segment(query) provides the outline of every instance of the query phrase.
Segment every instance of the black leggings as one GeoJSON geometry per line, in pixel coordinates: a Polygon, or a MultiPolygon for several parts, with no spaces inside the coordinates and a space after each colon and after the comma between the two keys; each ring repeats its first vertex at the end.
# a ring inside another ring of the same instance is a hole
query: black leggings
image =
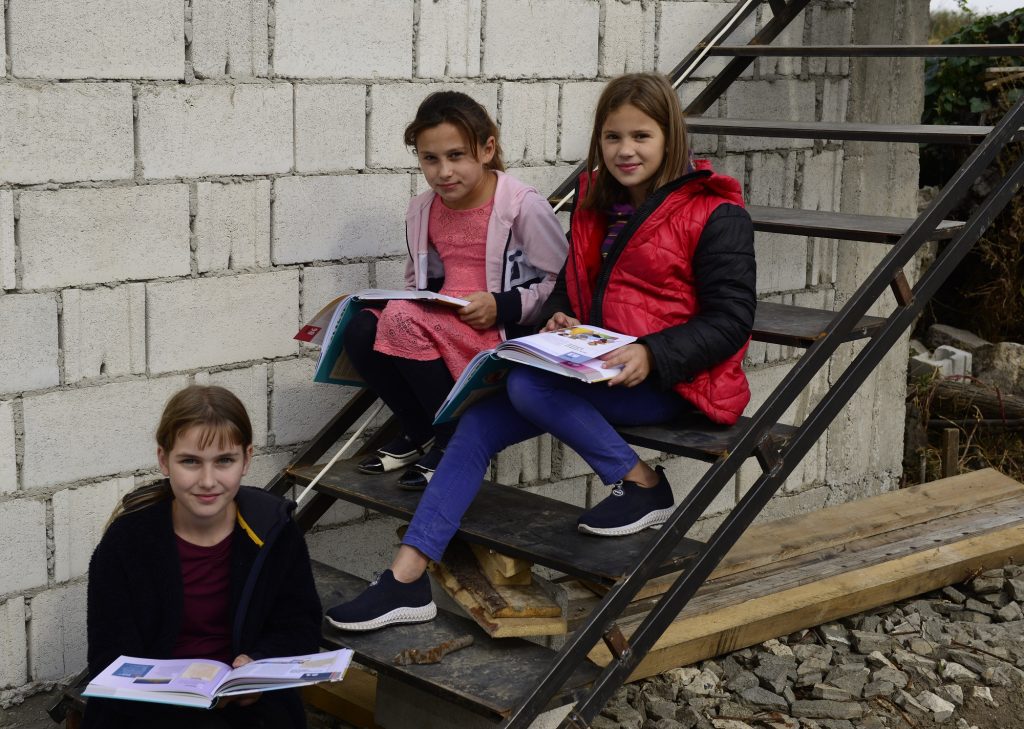
{"type": "Polygon", "coordinates": [[[422,443],[435,436],[437,446],[444,448],[454,431],[454,424],[448,423],[436,427],[432,424],[434,415],[455,383],[442,358],[420,361],[387,355],[374,351],[378,320],[374,314],[364,310],[355,315],[344,332],[344,347],[352,363],[363,378],[398,418],[404,434],[414,443],[422,443]]]}

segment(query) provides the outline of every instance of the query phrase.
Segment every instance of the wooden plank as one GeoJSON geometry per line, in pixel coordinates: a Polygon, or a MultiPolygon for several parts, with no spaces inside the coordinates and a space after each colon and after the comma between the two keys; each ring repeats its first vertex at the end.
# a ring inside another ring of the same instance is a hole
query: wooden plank
{"type": "Polygon", "coordinates": [[[318,684],[302,688],[302,698],[305,703],[349,724],[367,729],[382,729],[374,722],[374,714],[376,699],[377,675],[357,666],[350,666],[342,682],[318,684]]]}
{"type": "MultiPolygon", "coordinates": [[[[633,680],[799,630],[961,581],[982,569],[987,569],[1024,558],[1024,504],[1018,504],[1017,523],[931,547],[921,548],[929,542],[926,524],[914,528],[923,533],[913,537],[917,549],[896,559],[886,559],[895,547],[890,543],[882,543],[852,555],[839,548],[830,568],[836,573],[817,579],[824,563],[805,554],[801,570],[788,569],[784,562],[761,581],[746,579],[744,575],[733,576],[738,583],[734,588],[720,591],[702,604],[697,597],[666,631],[632,676],[633,680]],[[786,583],[799,582],[801,575],[811,581],[793,586],[786,583]],[[858,568],[854,563],[874,562],[858,568]],[[765,582],[778,589],[765,590],[765,582]]],[[[604,646],[598,645],[589,657],[602,666],[612,658],[604,646]]],[[[642,618],[634,617],[619,626],[630,636],[642,618]]],[[[963,521],[964,514],[949,519],[963,521]]],[[[903,549],[914,549],[905,543],[903,549]]]]}
{"type": "Polygon", "coordinates": [[[686,125],[691,133],[722,135],[867,141],[897,143],[901,142],[914,144],[923,143],[971,144],[981,143],[993,127],[989,126],[925,125],[889,125],[858,122],[824,122],[756,120],[696,117],[687,117],[686,125]]]}
{"type": "Polygon", "coordinates": [[[485,576],[492,585],[529,585],[532,581],[532,564],[524,560],[518,559],[501,554],[491,549],[478,544],[469,544],[471,549],[477,560],[485,576]]]}
{"type": "Polygon", "coordinates": [[[453,540],[443,556],[442,564],[462,588],[469,592],[484,609],[488,617],[499,618],[537,618],[562,617],[561,608],[533,581],[525,585],[494,585],[489,582],[466,543],[459,540],[453,540]]]}

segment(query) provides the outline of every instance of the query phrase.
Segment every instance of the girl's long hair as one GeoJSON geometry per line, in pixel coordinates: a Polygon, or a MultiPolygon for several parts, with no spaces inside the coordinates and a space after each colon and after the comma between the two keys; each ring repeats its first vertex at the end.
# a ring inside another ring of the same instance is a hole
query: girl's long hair
{"type": "Polygon", "coordinates": [[[456,127],[469,143],[471,153],[474,159],[479,159],[479,149],[486,144],[489,138],[494,137],[495,147],[493,158],[485,165],[488,169],[502,171],[506,170],[503,161],[498,128],[484,107],[465,93],[453,91],[440,91],[429,94],[421,103],[414,119],[406,128],[404,134],[404,141],[406,145],[415,149],[417,136],[424,130],[435,127],[443,123],[449,123],[456,127]]]}
{"type": "Polygon", "coordinates": [[[689,164],[689,152],[684,117],[677,94],[665,76],[657,73],[636,73],[620,76],[610,81],[603,91],[597,104],[587,160],[588,170],[598,170],[581,204],[587,209],[606,210],[616,203],[628,202],[630,198],[627,190],[611,174],[604,162],[601,145],[602,130],[609,114],[626,104],[634,106],[657,123],[665,137],[665,151],[662,163],[652,180],[648,193],[685,174],[689,164]]]}
{"type": "MultiPolygon", "coordinates": [[[[240,445],[246,451],[253,441],[251,421],[242,402],[228,389],[216,386],[190,385],[173,395],[167,403],[156,431],[156,443],[167,455],[171,452],[178,437],[184,432],[192,428],[199,428],[199,447],[205,448],[214,443],[225,445],[240,445]]],[[[151,504],[171,498],[172,494],[169,481],[164,479],[158,482],[142,486],[125,495],[110,519],[110,523],[125,514],[142,509],[151,504]]]]}

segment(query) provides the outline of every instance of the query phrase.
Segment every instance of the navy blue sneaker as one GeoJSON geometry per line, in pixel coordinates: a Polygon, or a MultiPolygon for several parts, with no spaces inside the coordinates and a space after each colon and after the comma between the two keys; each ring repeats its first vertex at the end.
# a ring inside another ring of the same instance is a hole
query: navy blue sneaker
{"type": "Polygon", "coordinates": [[[670,484],[664,474],[664,469],[660,466],[655,469],[659,477],[658,485],[650,488],[645,488],[632,481],[621,481],[614,485],[611,494],[595,506],[581,515],[577,521],[578,530],[584,533],[601,536],[622,536],[635,533],[647,528],[663,524],[674,512],[674,499],[670,484]]]}
{"type": "Polygon", "coordinates": [[[435,446],[429,450],[427,454],[402,474],[398,481],[399,489],[413,491],[421,491],[425,489],[439,465],[444,453],[443,449],[435,446]]]}
{"type": "Polygon", "coordinates": [[[330,608],[326,613],[326,619],[334,626],[342,630],[355,631],[375,630],[392,624],[425,622],[434,619],[437,609],[432,599],[429,579],[426,573],[413,583],[400,583],[389,568],[377,577],[361,594],[351,601],[330,608]]]}

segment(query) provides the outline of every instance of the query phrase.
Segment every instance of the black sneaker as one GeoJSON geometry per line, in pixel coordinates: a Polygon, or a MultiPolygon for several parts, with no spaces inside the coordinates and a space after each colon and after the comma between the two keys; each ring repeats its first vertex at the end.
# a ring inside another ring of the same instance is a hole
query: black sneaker
{"type": "Polygon", "coordinates": [[[417,581],[410,583],[401,583],[394,578],[392,571],[388,569],[378,576],[359,596],[348,602],[333,607],[326,611],[326,620],[337,628],[350,631],[368,631],[399,623],[417,623],[432,620],[436,615],[436,605],[432,600],[429,579],[425,572],[417,581]]]}
{"type": "Polygon", "coordinates": [[[674,496],[661,466],[655,468],[659,478],[658,484],[650,488],[645,488],[632,481],[621,481],[615,484],[610,495],[595,506],[581,515],[577,521],[578,530],[584,533],[602,536],[622,536],[631,534],[665,523],[674,511],[674,496]]]}
{"type": "Polygon", "coordinates": [[[444,454],[443,448],[434,447],[429,450],[426,455],[417,462],[400,477],[398,483],[400,489],[412,491],[420,491],[426,488],[437,468],[444,454]]]}
{"type": "Polygon", "coordinates": [[[432,445],[435,439],[431,438],[423,444],[417,445],[406,435],[401,435],[380,448],[370,457],[360,462],[356,468],[361,472],[371,474],[379,474],[393,471],[408,465],[423,456],[432,445]]]}

